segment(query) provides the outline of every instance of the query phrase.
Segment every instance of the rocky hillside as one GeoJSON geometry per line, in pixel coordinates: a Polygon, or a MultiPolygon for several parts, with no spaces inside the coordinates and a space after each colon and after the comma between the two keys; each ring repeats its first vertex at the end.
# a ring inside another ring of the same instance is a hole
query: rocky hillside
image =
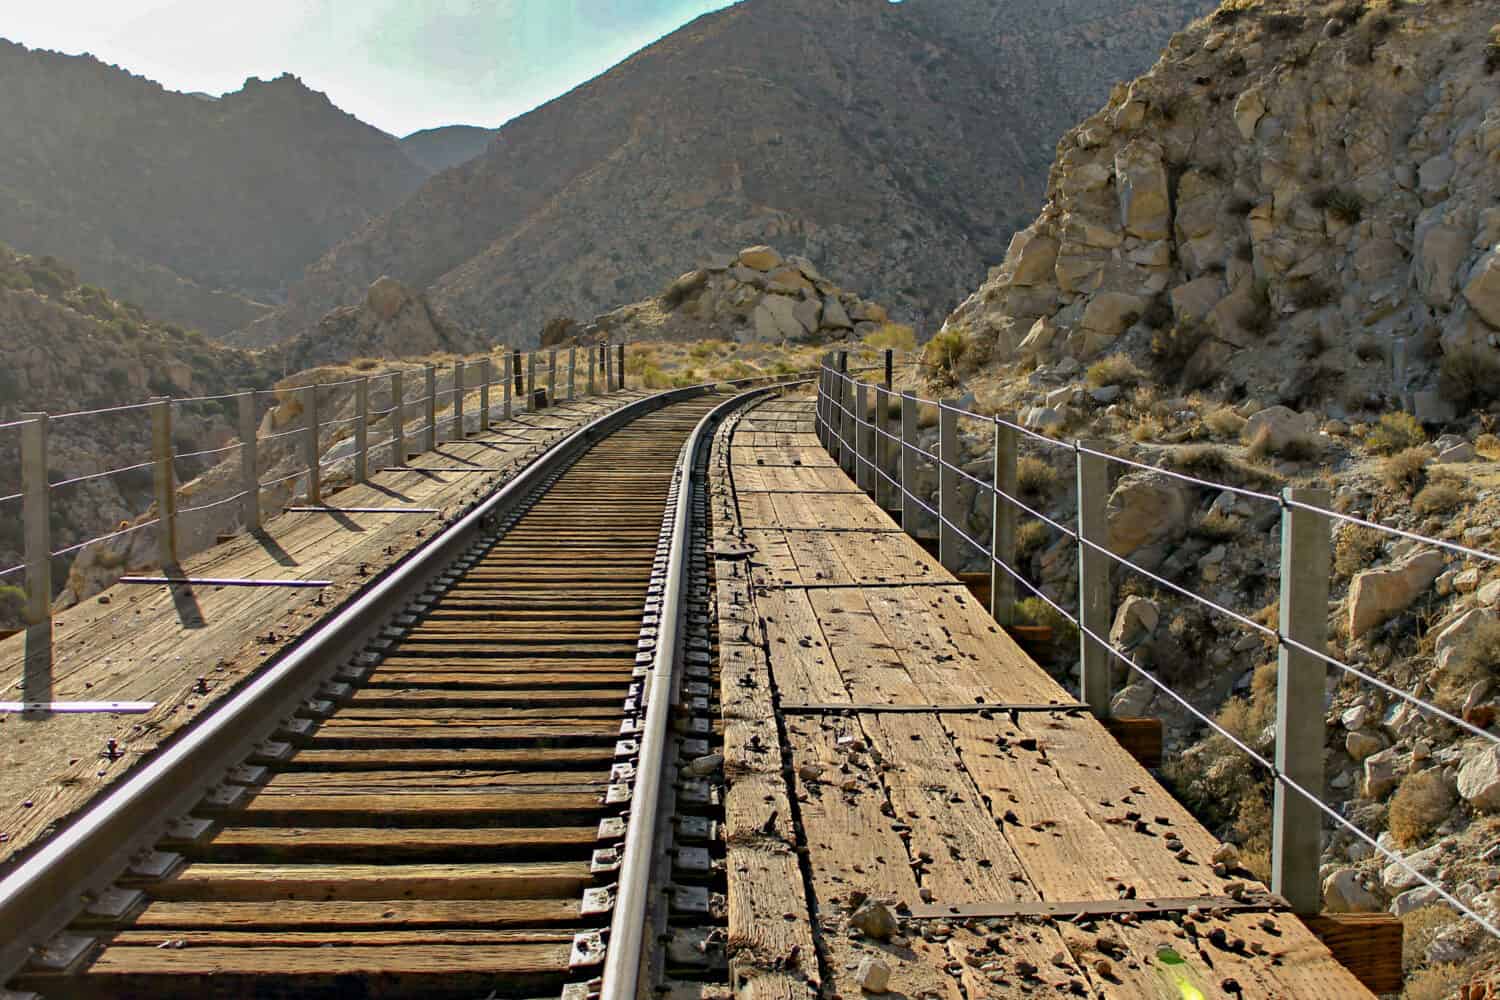
{"type": "Polygon", "coordinates": [[[401,147],[408,156],[431,173],[437,173],[470,160],[484,152],[496,134],[496,130],[472,126],[447,126],[415,132],[399,140],[401,147]]]}
{"type": "MultiPolygon", "coordinates": [[[[270,376],[256,356],[212,343],[199,334],[156,321],[93,286],[80,283],[75,271],[53,258],[21,256],[0,245],[0,342],[6,346],[6,361],[0,368],[0,423],[33,409],[62,413],[135,403],[157,395],[188,396],[212,395],[270,383],[270,376]]],[[[49,438],[49,469],[54,482],[142,462],[149,458],[149,423],[139,411],[52,421],[49,438]]],[[[54,494],[54,545],[59,548],[104,533],[147,507],[153,494],[150,470],[136,471],[63,488],[54,494]]],[[[232,403],[207,402],[180,405],[173,424],[179,452],[188,453],[221,446],[233,437],[236,415],[232,403]]],[[[0,496],[20,491],[18,431],[0,431],[0,496]]],[[[18,564],[21,544],[19,506],[0,507],[0,567],[18,564]]],[[[204,459],[183,459],[178,474],[187,477],[210,463],[204,459]]],[[[60,582],[65,574],[61,565],[54,577],[60,582]]]]}
{"type": "MultiPolygon", "coordinates": [[[[1488,1],[1287,3],[1234,0],[1174,39],[1162,61],[1062,138],[1041,215],[1014,238],[1002,266],[952,314],[926,351],[928,387],[1016,417],[1047,435],[1101,439],[1118,456],[1269,493],[1291,483],[1328,489],[1336,510],[1493,552],[1500,493],[1500,213],[1500,12],[1488,1]]],[[[1500,748],[1370,685],[1337,673],[1329,680],[1326,801],[1492,922],[1500,917],[1500,748]]],[[[1500,736],[1500,575],[1494,566],[1346,523],[1336,527],[1330,653],[1500,736]]],[[[1110,548],[1152,572],[1265,623],[1276,624],[1278,586],[1277,505],[1120,467],[1110,506],[1110,548]]],[[[1269,754],[1275,710],[1274,652],[1262,639],[1140,575],[1117,573],[1115,640],[1248,745],[1269,754]]],[[[1424,885],[1351,833],[1325,830],[1325,896],[1330,909],[1394,911],[1406,922],[1410,997],[1444,997],[1500,962],[1497,944],[1424,885]]],[[[1238,751],[1144,682],[1121,673],[1116,711],[1166,717],[1178,790],[1260,869],[1267,863],[1270,781],[1238,751]]],[[[1069,544],[1035,523],[1021,533],[1028,578],[1065,605],[1075,600],[1077,563],[1069,544]]],[[[1022,487],[1054,517],[1073,517],[1071,453],[1036,445],[1022,464],[1022,487]]],[[[976,499],[971,529],[985,538],[988,499],[976,499]]]]}
{"type": "Polygon", "coordinates": [[[242,90],[214,99],[176,93],[93,58],[30,50],[0,39],[0,89],[6,109],[0,117],[0,238],[25,252],[69,260],[84,278],[168,320],[215,334],[250,323],[324,251],[412,193],[430,171],[408,157],[397,140],[354,119],[293,77],[248,81],[242,90]]]}
{"type": "Polygon", "coordinates": [[[246,332],[241,342],[264,344],[304,332],[331,308],[359,300],[372,280],[385,273],[429,294],[454,320],[501,340],[532,336],[558,314],[583,320],[615,304],[652,296],[688,261],[762,241],[807,258],[840,284],[862,287],[907,319],[938,320],[1001,256],[1011,235],[1041,204],[1047,160],[1060,132],[1105,97],[1110,82],[1148,67],[1172,32],[1210,6],[1202,0],[1073,0],[1060,4],[997,4],[991,0],[826,0],[749,0],[689,24],[574,91],[503,127],[483,156],[433,178],[413,197],[320,259],[292,291],[288,306],[246,332]]]}

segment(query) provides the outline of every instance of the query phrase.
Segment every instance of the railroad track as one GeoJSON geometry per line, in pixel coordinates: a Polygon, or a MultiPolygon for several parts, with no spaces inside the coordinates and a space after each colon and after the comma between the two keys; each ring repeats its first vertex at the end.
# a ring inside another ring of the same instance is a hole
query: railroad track
{"type": "Polygon", "coordinates": [[[635,419],[553,467],[534,470],[534,484],[507,511],[487,513],[451,562],[387,608],[330,678],[266,739],[238,750],[240,762],[103,887],[95,876],[83,910],[7,986],[53,1000],[102,997],[595,997],[636,996],[638,976],[710,972],[721,864],[711,786],[675,771],[688,761],[712,764],[711,682],[701,496],[678,497],[687,477],[678,459],[695,430],[727,396],[691,397],[635,419]],[[686,943],[663,948],[667,921],[679,924],[686,943]],[[697,593],[678,601],[672,574],[697,593]],[[685,659],[686,677],[661,667],[685,659]]]}

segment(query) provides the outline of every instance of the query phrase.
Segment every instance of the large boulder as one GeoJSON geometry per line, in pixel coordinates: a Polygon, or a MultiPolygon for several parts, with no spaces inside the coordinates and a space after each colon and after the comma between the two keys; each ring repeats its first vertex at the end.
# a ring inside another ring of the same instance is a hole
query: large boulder
{"type": "Polygon", "coordinates": [[[388,321],[395,318],[413,296],[399,280],[388,276],[382,276],[372,283],[367,292],[367,305],[379,320],[388,321]]]}
{"type": "Polygon", "coordinates": [[[1167,175],[1161,147],[1153,142],[1133,139],[1116,154],[1114,164],[1122,225],[1128,234],[1151,240],[1167,239],[1170,234],[1170,206],[1167,175]]]}
{"type": "Polygon", "coordinates": [[[1358,573],[1351,584],[1349,603],[1349,632],[1351,638],[1358,638],[1408,607],[1422,594],[1428,590],[1445,567],[1445,560],[1440,552],[1425,549],[1396,564],[1358,573]]]}
{"type": "Polygon", "coordinates": [[[1500,812],[1500,747],[1490,746],[1476,752],[1466,759],[1458,772],[1457,785],[1459,794],[1475,809],[1482,812],[1500,812]]]}
{"type": "Polygon", "coordinates": [[[1028,286],[1048,283],[1052,280],[1059,247],[1057,240],[1028,229],[1016,233],[1012,238],[1006,257],[1004,268],[1009,271],[1010,284],[1020,286],[1028,286]]]}
{"type": "Polygon", "coordinates": [[[1344,868],[1331,873],[1325,880],[1323,886],[1324,909],[1329,912],[1339,913],[1360,912],[1376,912],[1382,909],[1381,899],[1364,886],[1360,872],[1352,868],[1344,868]]]}
{"type": "Polygon", "coordinates": [[[1136,296],[1119,292],[1105,292],[1093,295],[1084,311],[1081,322],[1085,329],[1109,337],[1117,336],[1138,319],[1144,306],[1143,300],[1136,296]]]}
{"type": "Polygon", "coordinates": [[[1469,251],[1469,238],[1463,230],[1453,226],[1436,223],[1419,224],[1416,230],[1414,252],[1411,269],[1413,280],[1428,306],[1445,308],[1451,303],[1455,290],[1458,267],[1469,251]]]}
{"type": "Polygon", "coordinates": [[[1500,328],[1500,246],[1496,246],[1478,260],[1469,273],[1463,292],[1465,298],[1476,313],[1491,327],[1500,328]]]}
{"type": "Polygon", "coordinates": [[[1196,279],[1174,288],[1170,294],[1170,300],[1175,318],[1180,322],[1186,320],[1202,320],[1223,298],[1223,283],[1219,277],[1211,275],[1196,279]]]}
{"type": "Polygon", "coordinates": [[[1246,441],[1255,442],[1263,433],[1267,435],[1266,444],[1274,452],[1281,452],[1294,442],[1309,443],[1314,440],[1317,433],[1316,417],[1311,414],[1299,413],[1284,406],[1276,405],[1259,411],[1251,416],[1242,430],[1242,436],[1246,441]]]}
{"type": "Polygon", "coordinates": [[[1496,614],[1485,608],[1476,608],[1467,612],[1440,630],[1435,641],[1436,665],[1440,673],[1461,672],[1474,654],[1476,633],[1498,620],[1496,614]]]}
{"type": "Polygon", "coordinates": [[[1122,476],[1108,500],[1106,510],[1108,529],[1106,547],[1117,555],[1126,556],[1140,548],[1182,533],[1186,530],[1190,503],[1186,489],[1179,481],[1161,473],[1139,472],[1122,476]]]}
{"type": "Polygon", "coordinates": [[[738,256],[739,263],[749,268],[762,272],[769,272],[783,264],[783,257],[769,246],[761,245],[743,249],[738,256]]]}
{"type": "Polygon", "coordinates": [[[838,298],[830,295],[823,298],[822,325],[828,329],[839,330],[852,330],[853,324],[844,307],[838,298]]]}

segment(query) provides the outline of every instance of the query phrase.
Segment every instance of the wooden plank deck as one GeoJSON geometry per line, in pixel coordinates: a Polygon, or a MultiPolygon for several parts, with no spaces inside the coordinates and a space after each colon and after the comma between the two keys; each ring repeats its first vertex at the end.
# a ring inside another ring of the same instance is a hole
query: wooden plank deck
{"type": "Polygon", "coordinates": [[[896,937],[882,942],[850,930],[850,914],[865,897],[884,900],[899,917],[917,906],[1229,896],[1238,883],[1263,891],[1245,871],[1216,875],[1211,859],[1219,844],[1088,713],[1073,711],[921,711],[921,706],[1074,704],[1076,700],[1023,652],[961,585],[832,468],[813,434],[811,399],[767,401],[724,429],[716,443],[712,503],[725,722],[729,874],[729,950],[737,984],[754,996],[862,995],[855,973],[863,958],[874,956],[891,965],[893,995],[974,999],[1066,994],[1106,998],[1207,996],[1366,997],[1370,995],[1293,915],[1205,909],[1194,917],[903,919],[896,937]],[[784,710],[808,705],[856,705],[849,711],[784,710]],[[1158,952],[1165,946],[1185,961],[1169,967],[1158,952]],[[879,706],[918,706],[916,711],[881,711],[879,706]]]}
{"type": "MultiPolygon", "coordinates": [[[[520,413],[463,442],[445,443],[409,463],[418,468],[498,467],[499,473],[380,471],[367,486],[352,486],[325,498],[330,507],[432,507],[439,515],[315,512],[268,515],[262,535],[243,535],[186,560],[183,569],[190,577],[328,580],[330,587],[314,589],[118,585],[55,617],[56,642],[52,700],[154,701],[157,708],[145,715],[0,715],[0,871],[4,870],[155,749],[252,676],[260,666],[313,625],[336,611],[370,580],[430,538],[444,520],[508,479],[530,456],[589,421],[647,394],[634,390],[562,403],[539,413],[520,413]],[[118,759],[102,756],[109,740],[116,740],[118,759]]],[[[0,678],[12,699],[20,698],[25,639],[20,634],[0,643],[0,678]]]]}

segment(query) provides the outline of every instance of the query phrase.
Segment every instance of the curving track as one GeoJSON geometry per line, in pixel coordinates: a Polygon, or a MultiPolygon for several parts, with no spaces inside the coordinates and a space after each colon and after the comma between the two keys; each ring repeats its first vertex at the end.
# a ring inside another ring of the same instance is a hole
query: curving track
{"type": "Polygon", "coordinates": [[[632,754],[645,649],[657,629],[664,524],[680,451],[700,420],[726,397],[702,396],[641,417],[605,438],[558,472],[407,607],[327,693],[333,703],[308,703],[295,721],[249,757],[218,795],[208,797],[94,907],[70,927],[48,970],[35,965],[8,986],[48,997],[532,997],[588,994],[600,973],[635,763],[632,754]]]}

